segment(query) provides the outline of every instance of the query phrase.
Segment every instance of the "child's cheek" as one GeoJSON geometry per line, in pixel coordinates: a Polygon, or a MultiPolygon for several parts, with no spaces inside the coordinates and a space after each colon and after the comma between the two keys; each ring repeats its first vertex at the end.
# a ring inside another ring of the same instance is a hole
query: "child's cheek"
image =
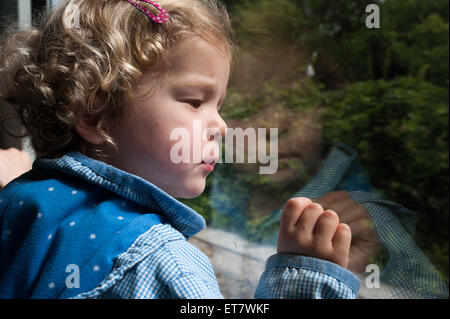
{"type": "Polygon", "coordinates": [[[199,152],[199,148],[201,148],[201,144],[195,141],[196,137],[193,131],[192,123],[191,123],[185,119],[177,119],[177,118],[167,123],[166,130],[163,137],[161,136],[161,145],[165,150],[166,155],[171,161],[173,163],[177,162],[173,155],[176,154],[183,157],[183,163],[192,162],[193,158],[193,151],[199,152]]]}

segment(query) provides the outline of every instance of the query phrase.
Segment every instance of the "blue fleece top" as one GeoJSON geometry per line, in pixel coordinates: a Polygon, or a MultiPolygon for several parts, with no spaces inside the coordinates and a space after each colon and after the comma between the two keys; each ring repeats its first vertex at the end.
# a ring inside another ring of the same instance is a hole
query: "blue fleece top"
{"type": "Polygon", "coordinates": [[[0,298],[64,298],[71,297],[93,288],[110,273],[118,255],[127,250],[139,236],[156,224],[170,223],[187,238],[204,228],[205,222],[202,216],[152,184],[136,176],[128,174],[102,162],[91,159],[77,152],[71,152],[57,160],[37,159],[33,164],[33,169],[5,187],[0,193],[0,231],[1,235],[0,248],[0,298]],[[74,287],[75,281],[67,285],[66,280],[78,270],[83,283],[81,288],[74,287]]]}

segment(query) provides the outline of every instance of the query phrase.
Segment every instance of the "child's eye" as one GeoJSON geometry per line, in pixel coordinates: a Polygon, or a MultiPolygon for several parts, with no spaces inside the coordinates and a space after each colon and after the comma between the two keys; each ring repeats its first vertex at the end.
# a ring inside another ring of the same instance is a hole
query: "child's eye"
{"type": "Polygon", "coordinates": [[[197,100],[186,100],[188,101],[184,101],[189,104],[195,108],[197,108],[201,106],[202,102],[203,101],[197,100]]]}

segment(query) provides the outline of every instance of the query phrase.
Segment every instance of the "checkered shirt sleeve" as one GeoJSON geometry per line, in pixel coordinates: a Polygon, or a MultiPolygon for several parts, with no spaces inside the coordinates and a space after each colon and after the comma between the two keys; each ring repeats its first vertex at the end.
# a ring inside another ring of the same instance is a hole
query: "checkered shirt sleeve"
{"type": "Polygon", "coordinates": [[[154,254],[148,256],[125,274],[123,278],[106,293],[100,298],[151,299],[161,298],[168,299],[176,298],[191,299],[214,299],[223,298],[220,292],[211,266],[208,259],[198,249],[187,242],[182,240],[168,242],[159,248],[154,254]]]}
{"type": "Polygon", "coordinates": [[[222,299],[212,266],[209,260],[198,248],[187,242],[184,236],[169,225],[165,224],[154,226],[138,238],[128,250],[119,256],[112,271],[94,290],[78,295],[75,299],[86,298],[111,299],[121,298],[126,299],[153,299],[160,298],[167,299],[184,298],[188,299],[193,298],[198,299],[202,298],[217,299],[222,299]]]}
{"type": "Polygon", "coordinates": [[[267,262],[265,271],[262,275],[255,293],[255,298],[284,299],[352,299],[356,298],[360,285],[359,279],[354,274],[334,263],[315,258],[295,255],[277,254],[270,257],[267,262]]]}

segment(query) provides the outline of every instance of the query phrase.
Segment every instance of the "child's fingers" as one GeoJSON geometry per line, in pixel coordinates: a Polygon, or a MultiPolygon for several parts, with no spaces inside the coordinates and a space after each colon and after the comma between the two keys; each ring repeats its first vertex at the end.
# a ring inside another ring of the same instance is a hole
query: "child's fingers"
{"type": "Polygon", "coordinates": [[[292,227],[296,225],[300,216],[305,208],[312,203],[310,199],[303,197],[296,197],[290,199],[285,206],[285,207],[281,216],[280,223],[280,227],[285,228],[292,227]]]}
{"type": "Polygon", "coordinates": [[[306,207],[301,215],[298,219],[297,228],[301,233],[301,235],[305,236],[312,237],[316,224],[320,216],[323,212],[323,209],[321,205],[316,203],[313,203],[306,207]]]}
{"type": "Polygon", "coordinates": [[[345,268],[347,267],[348,263],[348,259],[351,242],[352,235],[350,227],[346,224],[340,223],[337,228],[334,236],[332,240],[333,248],[335,252],[336,260],[335,262],[345,268]]]}
{"type": "Polygon", "coordinates": [[[341,223],[337,226],[335,234],[332,240],[333,246],[334,249],[339,253],[344,253],[349,252],[351,242],[352,234],[350,227],[347,224],[341,223]]]}
{"type": "Polygon", "coordinates": [[[324,249],[332,248],[332,240],[335,235],[336,230],[339,224],[339,217],[334,211],[330,210],[326,210],[319,218],[317,222],[316,227],[314,233],[314,239],[317,247],[324,249]]]}

